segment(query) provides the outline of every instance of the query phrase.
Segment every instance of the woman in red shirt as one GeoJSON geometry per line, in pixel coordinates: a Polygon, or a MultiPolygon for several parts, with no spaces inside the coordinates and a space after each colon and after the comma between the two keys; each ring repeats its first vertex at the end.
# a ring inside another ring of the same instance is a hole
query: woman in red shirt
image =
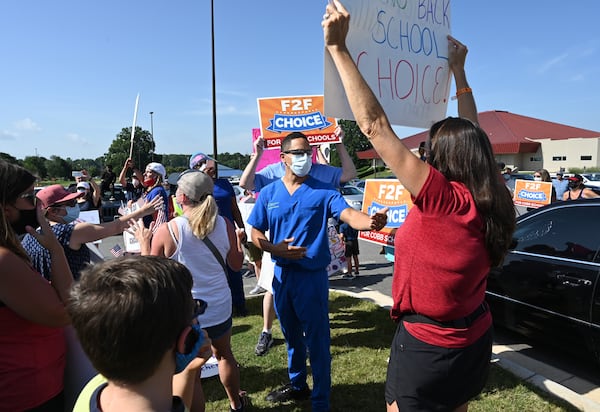
{"type": "Polygon", "coordinates": [[[0,411],[20,411],[32,409],[54,412],[63,412],[63,379],[66,349],[63,327],[70,323],[65,307],[72,281],[72,275],[69,269],[62,245],[57,240],[44,216],[44,211],[36,201],[34,190],[35,177],[22,167],[0,160],[0,326],[0,411]],[[51,270],[52,282],[48,281],[33,269],[29,258],[19,242],[19,236],[26,231],[33,236],[50,252],[52,260],[51,270]],[[41,233],[34,231],[39,224],[41,233]]]}
{"type": "Polygon", "coordinates": [[[393,306],[390,314],[399,325],[392,344],[387,376],[385,396],[388,411],[427,410],[434,411],[466,411],[470,399],[478,394],[484,386],[489,368],[492,342],[492,319],[485,301],[486,278],[491,266],[499,265],[508,249],[515,226],[515,214],[509,192],[498,178],[497,166],[487,134],[479,127],[476,106],[464,69],[467,47],[448,35],[448,63],[456,84],[459,118],[448,118],[432,125],[426,147],[426,162],[422,161],[407,148],[394,132],[382,107],[359,71],[345,43],[350,15],[338,0],[327,5],[323,21],[326,48],[340,75],[350,106],[360,128],[384,161],[412,196],[414,205],[403,224],[396,232],[394,277],[392,286],[393,306]]]}

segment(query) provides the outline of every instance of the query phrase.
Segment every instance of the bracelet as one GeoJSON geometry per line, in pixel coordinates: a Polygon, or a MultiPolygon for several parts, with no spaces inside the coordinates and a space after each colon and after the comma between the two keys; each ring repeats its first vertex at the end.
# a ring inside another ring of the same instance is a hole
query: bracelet
{"type": "Polygon", "coordinates": [[[455,96],[452,97],[452,100],[455,100],[463,94],[468,93],[472,93],[472,89],[470,87],[466,87],[457,90],[455,96]]]}

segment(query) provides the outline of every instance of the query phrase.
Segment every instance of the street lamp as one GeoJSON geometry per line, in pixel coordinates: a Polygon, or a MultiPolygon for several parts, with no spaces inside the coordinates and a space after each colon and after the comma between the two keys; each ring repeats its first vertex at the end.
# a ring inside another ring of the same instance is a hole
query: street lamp
{"type": "Polygon", "coordinates": [[[215,81],[216,77],[215,72],[215,58],[214,35],[214,0],[211,0],[211,45],[212,67],[212,104],[213,126],[213,155],[215,160],[219,159],[218,158],[217,145],[217,129],[216,106],[216,98],[215,81]]]}
{"type": "MultiPolygon", "coordinates": [[[[154,137],[153,128],[153,111],[151,111],[149,112],[151,119],[151,133],[152,141],[155,145],[154,137]]],[[[150,152],[151,154],[151,160],[153,163],[154,159],[153,157],[154,153],[154,148],[152,148],[150,152]]]]}

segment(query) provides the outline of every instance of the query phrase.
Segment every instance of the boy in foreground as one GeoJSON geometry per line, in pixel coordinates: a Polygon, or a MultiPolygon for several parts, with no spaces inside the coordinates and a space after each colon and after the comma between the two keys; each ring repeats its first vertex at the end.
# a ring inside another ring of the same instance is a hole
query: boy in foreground
{"type": "Polygon", "coordinates": [[[82,274],[81,281],[73,288],[68,306],[68,311],[82,346],[93,365],[100,374],[91,380],[82,391],[74,408],[74,412],[85,411],[188,411],[192,400],[194,378],[198,370],[211,355],[210,341],[195,320],[197,304],[191,296],[192,279],[187,267],[175,261],[153,256],[134,256],[114,259],[91,266],[82,274]]]}

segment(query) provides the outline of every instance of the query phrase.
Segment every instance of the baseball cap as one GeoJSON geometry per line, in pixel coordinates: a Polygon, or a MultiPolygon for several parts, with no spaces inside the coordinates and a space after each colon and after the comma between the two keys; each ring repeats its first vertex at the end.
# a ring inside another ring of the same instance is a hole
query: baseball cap
{"type": "Polygon", "coordinates": [[[199,171],[191,170],[181,174],[177,182],[178,190],[183,193],[192,200],[199,201],[207,194],[212,194],[214,187],[213,179],[205,173],[199,171]]]}
{"type": "Polygon", "coordinates": [[[583,181],[583,177],[582,176],[578,174],[574,174],[573,176],[569,177],[568,176],[568,180],[575,181],[583,181]]]}
{"type": "Polygon", "coordinates": [[[204,163],[209,160],[214,160],[214,159],[201,152],[197,152],[190,157],[189,164],[190,169],[194,169],[198,164],[204,163]]]}
{"type": "Polygon", "coordinates": [[[164,166],[160,163],[155,162],[151,162],[146,166],[146,170],[150,170],[160,175],[163,179],[163,181],[166,177],[166,171],[164,166]]]}
{"type": "Polygon", "coordinates": [[[81,192],[77,192],[73,193],[66,190],[63,186],[59,184],[48,186],[40,190],[36,195],[39,200],[44,208],[51,206],[55,204],[72,200],[80,197],[84,194],[81,192]]]}
{"type": "Polygon", "coordinates": [[[77,189],[82,188],[87,189],[85,190],[90,190],[91,188],[90,183],[88,182],[79,182],[77,185],[77,189]]]}

